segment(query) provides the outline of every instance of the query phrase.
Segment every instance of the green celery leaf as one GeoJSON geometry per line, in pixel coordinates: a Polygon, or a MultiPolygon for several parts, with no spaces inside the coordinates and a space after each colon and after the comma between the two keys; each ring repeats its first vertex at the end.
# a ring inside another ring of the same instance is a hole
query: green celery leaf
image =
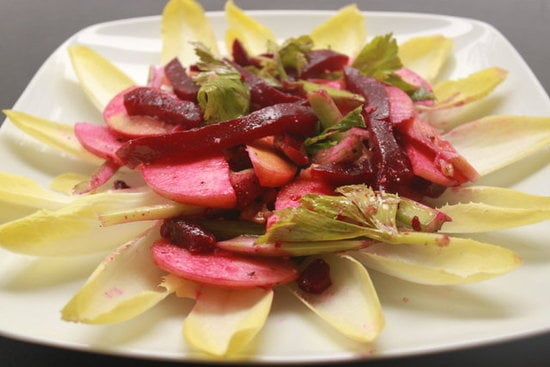
{"type": "Polygon", "coordinates": [[[393,72],[401,68],[402,64],[398,55],[398,46],[396,41],[393,37],[393,34],[390,33],[383,36],[377,36],[370,42],[365,45],[353,63],[352,66],[360,70],[362,74],[375,78],[382,81],[386,80],[393,72]]]}

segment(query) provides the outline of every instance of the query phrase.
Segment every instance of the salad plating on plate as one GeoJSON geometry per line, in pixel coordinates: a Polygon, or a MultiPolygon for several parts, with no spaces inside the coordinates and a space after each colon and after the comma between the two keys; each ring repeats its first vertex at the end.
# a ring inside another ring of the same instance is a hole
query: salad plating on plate
{"type": "Polygon", "coordinates": [[[382,331],[385,321],[369,268],[412,282],[437,285],[480,281],[509,272],[520,264],[520,258],[510,249],[453,234],[483,232],[548,220],[549,198],[493,187],[474,186],[476,179],[549,145],[549,117],[489,116],[448,129],[436,113],[458,108],[485,97],[505,79],[506,71],[495,66],[455,80],[432,83],[451,51],[452,40],[438,35],[411,39],[399,45],[390,33],[367,39],[363,14],[354,6],[345,7],[309,33],[279,42],[270,30],[246,15],[230,1],[225,5],[229,28],[226,36],[227,56],[222,57],[202,8],[194,1],[172,0],[165,6],[162,21],[163,49],[159,65],[152,66],[147,85],[139,86],[107,60],[86,46],[71,45],[68,52],[83,90],[103,114],[103,123],[80,122],[69,126],[18,111],[4,110],[11,122],[30,135],[65,152],[98,164],[98,168],[88,179],[67,174],[54,179],[51,191],[24,177],[1,173],[1,203],[34,206],[35,212],[0,224],[0,246],[13,252],[38,256],[71,256],[112,251],[62,310],[63,320],[97,324],[121,322],[137,316],[172,294],[196,302],[184,322],[184,338],[196,349],[214,355],[232,355],[243,349],[261,329],[269,313],[275,287],[284,287],[343,335],[360,342],[371,343],[382,331]],[[491,136],[502,157],[487,159],[478,153],[485,143],[479,136],[491,136]],[[510,145],[516,133],[529,134],[531,140],[510,145]]]}

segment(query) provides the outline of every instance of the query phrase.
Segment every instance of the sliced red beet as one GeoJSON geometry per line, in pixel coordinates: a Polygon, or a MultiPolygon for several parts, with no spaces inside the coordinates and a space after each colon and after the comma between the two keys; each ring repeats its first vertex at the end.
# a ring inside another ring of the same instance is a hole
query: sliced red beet
{"type": "Polygon", "coordinates": [[[370,133],[370,142],[372,146],[375,170],[377,177],[374,189],[392,192],[399,192],[400,187],[407,187],[414,177],[408,158],[399,146],[393,133],[393,127],[390,121],[389,99],[384,85],[375,79],[361,75],[358,69],[350,67],[344,67],[344,75],[346,83],[349,90],[364,97],[367,104],[363,111],[363,115],[370,133]]]}
{"type": "Polygon", "coordinates": [[[243,208],[249,205],[258,197],[259,197],[263,190],[253,169],[249,168],[236,172],[230,172],[230,180],[233,188],[234,188],[237,198],[237,205],[239,208],[243,208]]]}
{"type": "Polygon", "coordinates": [[[133,86],[128,89],[123,91],[114,97],[107,105],[103,112],[103,119],[109,127],[119,135],[127,137],[128,139],[146,136],[165,134],[177,130],[177,126],[172,124],[167,123],[154,117],[141,115],[130,116],[124,104],[124,98],[127,93],[140,87],[133,86]]]}
{"type": "Polygon", "coordinates": [[[300,74],[300,78],[307,79],[322,76],[323,74],[341,70],[349,61],[349,57],[348,56],[329,49],[322,49],[320,50],[313,50],[308,53],[306,57],[308,61],[307,65],[303,69],[300,74]]]}
{"type": "Polygon", "coordinates": [[[248,70],[234,63],[235,68],[240,72],[246,84],[249,86],[250,90],[251,105],[254,110],[268,106],[283,103],[287,103],[298,102],[304,98],[292,94],[286,93],[268,84],[265,80],[248,70]]]}
{"type": "Polygon", "coordinates": [[[133,168],[141,163],[150,163],[161,160],[169,161],[194,158],[206,155],[255,140],[262,137],[288,132],[303,136],[310,136],[317,128],[317,119],[311,108],[299,104],[290,103],[271,106],[262,109],[245,116],[231,120],[205,126],[198,128],[165,135],[146,137],[129,141],[118,150],[117,154],[122,162],[133,168]]]}
{"type": "Polygon", "coordinates": [[[165,76],[169,81],[173,88],[174,93],[181,99],[184,100],[195,102],[199,88],[199,87],[192,79],[187,73],[185,69],[177,58],[175,58],[165,65],[164,70],[165,76]]]}
{"type": "Polygon", "coordinates": [[[309,164],[310,160],[308,155],[306,151],[303,139],[297,137],[289,134],[284,134],[278,135],[274,138],[274,146],[289,159],[298,166],[305,166],[309,164]]]}
{"type": "Polygon", "coordinates": [[[153,260],[158,267],[170,273],[183,278],[205,284],[228,288],[242,289],[259,287],[270,288],[293,281],[298,277],[298,270],[291,260],[284,258],[267,258],[249,257],[235,254],[220,249],[210,254],[192,254],[187,250],[163,239],[154,243],[152,247],[152,254],[153,260]]]}
{"type": "Polygon", "coordinates": [[[177,125],[186,129],[196,127],[200,125],[202,121],[202,114],[199,106],[192,102],[178,99],[163,91],[155,88],[147,87],[138,87],[130,90],[123,95],[123,102],[128,114],[134,116],[138,115],[152,117],[160,120],[168,124],[177,125]]]}
{"type": "Polygon", "coordinates": [[[74,129],[75,135],[82,146],[91,153],[101,158],[115,162],[120,163],[118,156],[114,153],[124,144],[125,140],[120,138],[111,131],[107,126],[81,122],[75,124],[74,129]]]}
{"type": "Polygon", "coordinates": [[[244,46],[238,39],[234,39],[232,46],[232,55],[233,61],[237,64],[241,66],[253,66],[261,68],[261,64],[258,59],[250,56],[244,47],[244,46]]]}
{"type": "Polygon", "coordinates": [[[237,196],[231,184],[229,166],[222,154],[205,157],[202,157],[192,160],[168,163],[163,163],[144,165],[141,170],[144,179],[148,186],[160,195],[177,202],[193,205],[216,208],[234,208],[237,204],[237,196]]]}

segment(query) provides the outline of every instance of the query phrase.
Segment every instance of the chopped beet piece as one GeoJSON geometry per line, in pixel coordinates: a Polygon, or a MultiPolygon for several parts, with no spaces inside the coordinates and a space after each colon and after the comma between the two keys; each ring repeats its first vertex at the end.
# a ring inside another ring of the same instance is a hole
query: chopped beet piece
{"type": "Polygon", "coordinates": [[[232,55],[233,61],[237,64],[241,66],[253,66],[261,68],[261,64],[258,59],[250,56],[246,50],[241,42],[237,39],[234,39],[232,46],[232,55]]]}
{"type": "Polygon", "coordinates": [[[234,63],[235,68],[240,72],[245,82],[250,87],[250,94],[252,109],[256,110],[256,109],[281,103],[287,103],[296,102],[304,99],[305,98],[283,92],[275,87],[268,84],[265,80],[246,69],[234,63]]]}
{"type": "Polygon", "coordinates": [[[168,239],[171,243],[185,248],[190,252],[194,254],[200,254],[211,253],[216,247],[216,239],[214,235],[201,225],[184,218],[172,218],[164,220],[161,226],[160,233],[162,237],[168,239]]]}
{"type": "Polygon", "coordinates": [[[121,180],[115,180],[113,184],[113,188],[116,190],[127,189],[131,187],[125,182],[126,181],[121,180]]]}
{"type": "Polygon", "coordinates": [[[299,77],[305,79],[318,77],[327,72],[339,71],[350,61],[348,56],[329,49],[322,49],[320,50],[313,50],[308,53],[307,56],[308,63],[302,71],[299,77]]]}
{"type": "Polygon", "coordinates": [[[161,160],[191,159],[252,141],[265,136],[280,134],[286,132],[304,136],[308,136],[315,132],[317,125],[317,119],[310,107],[294,103],[287,103],[267,107],[242,117],[190,130],[180,131],[170,134],[158,136],[153,136],[136,139],[126,142],[116,153],[124,164],[134,167],[141,163],[150,163],[161,160]]]}
{"type": "Polygon", "coordinates": [[[230,172],[230,178],[231,184],[236,193],[237,199],[237,207],[243,208],[251,204],[256,198],[260,196],[263,190],[253,169],[249,168],[238,172],[230,172]]]}
{"type": "Polygon", "coordinates": [[[202,116],[201,111],[198,105],[189,101],[184,101],[173,97],[169,94],[158,89],[147,87],[138,87],[130,91],[124,95],[124,105],[129,115],[143,115],[153,117],[161,120],[167,123],[177,125],[182,125],[186,128],[191,128],[199,126],[202,121],[202,116]]]}
{"type": "Polygon", "coordinates": [[[247,169],[253,167],[251,162],[245,145],[238,145],[227,149],[226,149],[224,153],[225,157],[229,164],[230,169],[235,172],[247,169]]]}
{"type": "Polygon", "coordinates": [[[364,97],[366,102],[363,113],[370,135],[370,143],[372,147],[374,165],[377,177],[374,189],[392,192],[398,192],[409,185],[414,177],[409,160],[397,142],[393,132],[393,127],[390,120],[390,114],[389,99],[384,85],[375,79],[360,74],[359,70],[351,67],[344,67],[344,75],[346,83],[349,90],[364,97]]]}
{"type": "Polygon", "coordinates": [[[185,69],[181,64],[177,58],[175,58],[167,64],[166,64],[164,68],[164,72],[166,77],[169,81],[173,88],[174,93],[181,99],[184,100],[195,102],[199,88],[199,87],[191,78],[187,73],[185,69]]]}
{"type": "Polygon", "coordinates": [[[306,151],[303,139],[297,137],[289,134],[284,134],[280,135],[277,135],[274,140],[274,146],[289,159],[298,166],[305,166],[309,164],[310,160],[308,155],[306,151]]]}
{"type": "Polygon", "coordinates": [[[323,259],[317,258],[307,265],[301,273],[296,281],[299,288],[305,292],[316,294],[320,294],[330,287],[332,283],[330,276],[330,266],[323,259]]]}

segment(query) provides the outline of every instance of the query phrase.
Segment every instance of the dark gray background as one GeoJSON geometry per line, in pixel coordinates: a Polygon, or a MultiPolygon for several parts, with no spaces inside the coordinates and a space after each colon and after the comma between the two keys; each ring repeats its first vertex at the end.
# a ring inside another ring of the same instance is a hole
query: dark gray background
{"type": "MultiPolygon", "coordinates": [[[[31,78],[50,53],[66,39],[84,27],[101,22],[125,18],[159,14],[165,1],[151,0],[41,0],[0,0],[0,109],[11,108],[31,78]]],[[[405,11],[443,14],[474,18],[490,23],[502,32],[520,52],[541,82],[546,91],[550,91],[550,0],[354,0],[362,10],[385,11],[405,11]]],[[[340,364],[344,366],[358,366],[366,364],[373,367],[392,366],[396,367],[413,366],[460,366],[537,367],[550,366],[550,333],[510,342],[476,348],[402,359],[340,364]]],[[[0,367],[52,366],[64,364],[79,366],[175,366],[175,363],[140,360],[106,356],[34,345],[0,337],[0,367]]],[[[352,1],[298,0],[236,0],[237,5],[245,9],[336,9],[352,1]]],[[[221,10],[226,0],[202,0],[202,4],[208,10],[221,10]]]]}

